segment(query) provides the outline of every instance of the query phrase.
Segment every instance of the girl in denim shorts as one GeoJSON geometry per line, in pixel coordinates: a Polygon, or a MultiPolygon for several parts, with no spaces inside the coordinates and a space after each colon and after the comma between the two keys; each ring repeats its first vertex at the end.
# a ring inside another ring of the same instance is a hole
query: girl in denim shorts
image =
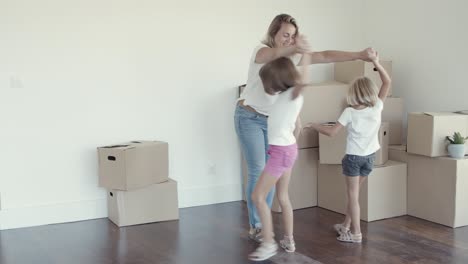
{"type": "Polygon", "coordinates": [[[336,135],[343,127],[347,127],[347,135],[346,154],[342,161],[343,174],[345,175],[347,191],[347,196],[346,215],[343,223],[335,224],[334,227],[338,234],[337,240],[344,242],[359,243],[362,241],[362,235],[360,227],[360,217],[359,194],[361,184],[372,171],[375,158],[375,152],[380,149],[378,138],[378,132],[380,127],[383,104],[388,93],[391,81],[389,76],[379,62],[377,53],[372,61],[379,74],[382,81],[382,85],[377,95],[377,87],[371,80],[366,77],[360,77],[354,81],[349,90],[347,98],[348,106],[343,112],[339,118],[337,123],[331,126],[327,126],[313,123],[306,126],[316,129],[320,133],[330,136],[336,135]]]}
{"type": "MultiPolygon", "coordinates": [[[[300,129],[298,117],[303,104],[303,98],[301,94],[306,82],[306,76],[310,62],[310,54],[304,54],[301,61],[302,70],[299,74],[290,58],[282,57],[265,64],[260,70],[260,75],[266,94],[277,95],[277,100],[272,106],[268,119],[268,150],[269,158],[252,194],[252,198],[259,213],[262,229],[262,241],[259,247],[249,255],[249,260],[260,261],[273,257],[277,252],[278,246],[274,239],[271,211],[266,201],[267,196],[272,187],[276,186],[277,197],[282,210],[284,229],[284,239],[280,241],[280,245],[288,252],[295,252],[295,243],[293,239],[293,212],[288,193],[291,170],[297,157],[298,152],[296,142],[300,129]]],[[[301,37],[295,40],[307,42],[301,37]]]]}

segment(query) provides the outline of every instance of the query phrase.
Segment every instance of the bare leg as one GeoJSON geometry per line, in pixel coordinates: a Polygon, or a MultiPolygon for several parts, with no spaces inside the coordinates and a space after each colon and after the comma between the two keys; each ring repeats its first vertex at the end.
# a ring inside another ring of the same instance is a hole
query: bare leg
{"type": "MultiPolygon", "coordinates": [[[[348,195],[347,194],[346,205],[346,214],[345,219],[343,223],[343,227],[344,226],[349,229],[351,225],[351,218],[349,208],[350,208],[348,195]]],[[[360,187],[365,180],[367,178],[365,177],[360,176],[359,178],[360,180],[359,185],[359,189],[360,191],[360,187]]],[[[346,175],[345,177],[347,177],[346,175]]]]}
{"type": "Polygon", "coordinates": [[[259,213],[260,218],[262,225],[262,232],[263,242],[270,243],[274,243],[274,238],[271,210],[266,201],[266,198],[269,192],[278,180],[277,178],[263,171],[258,181],[252,194],[252,199],[254,202],[259,213]]]}
{"type": "Polygon", "coordinates": [[[278,200],[282,210],[282,215],[285,235],[292,238],[293,234],[293,212],[291,202],[290,202],[288,190],[289,190],[289,184],[291,176],[291,170],[287,170],[282,176],[279,180],[276,185],[277,193],[278,200]]]}
{"type": "Polygon", "coordinates": [[[347,191],[349,215],[351,219],[351,233],[356,234],[361,234],[360,223],[360,212],[359,197],[360,185],[365,178],[361,176],[357,177],[351,177],[347,176],[346,179],[347,191]]]}

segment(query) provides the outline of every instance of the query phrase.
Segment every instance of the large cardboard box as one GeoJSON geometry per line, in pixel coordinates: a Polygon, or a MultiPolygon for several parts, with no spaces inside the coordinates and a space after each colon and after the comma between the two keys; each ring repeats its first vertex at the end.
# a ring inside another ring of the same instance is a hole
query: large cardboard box
{"type": "Polygon", "coordinates": [[[444,156],[448,155],[447,148],[448,143],[446,140],[446,136],[453,135],[454,132],[459,132],[465,136],[468,134],[468,115],[459,114],[447,112],[426,112],[424,113],[408,113],[408,120],[407,153],[409,153],[422,155],[432,157],[444,156]]]}
{"type": "Polygon", "coordinates": [[[406,163],[408,162],[408,154],[406,151],[406,145],[389,145],[388,150],[388,159],[391,160],[398,161],[406,163]]]}
{"type": "Polygon", "coordinates": [[[166,181],[168,180],[168,143],[159,141],[134,141],[116,145],[98,147],[99,165],[99,186],[109,189],[126,190],[131,190],[166,181]]]}
{"type": "Polygon", "coordinates": [[[179,219],[177,186],[177,182],[173,180],[168,181],[163,183],[155,184],[139,189],[131,191],[110,190],[107,195],[108,215],[109,219],[118,226],[125,226],[172,220],[179,219]]]}
{"type": "MultiPolygon", "coordinates": [[[[407,164],[389,160],[384,166],[375,168],[362,185],[359,199],[361,211],[361,219],[368,222],[376,220],[406,215],[407,203],[406,197],[407,177],[407,164]]],[[[346,202],[346,193],[345,176],[342,175],[342,167],[339,165],[328,165],[320,164],[318,174],[318,206],[326,209],[345,214],[346,202]]]]}
{"type": "MultiPolygon", "coordinates": [[[[310,207],[317,206],[317,183],[318,161],[318,148],[310,148],[308,149],[300,149],[298,153],[298,158],[293,168],[289,188],[289,195],[294,210],[310,207]]],[[[246,201],[247,173],[247,169],[245,159],[242,157],[243,190],[243,200],[246,201]]],[[[272,212],[281,212],[281,210],[276,194],[272,206],[272,212]]]]}
{"type": "Polygon", "coordinates": [[[452,227],[468,226],[468,194],[467,190],[468,182],[468,157],[461,159],[457,159],[446,157],[439,157],[433,158],[417,155],[408,155],[408,214],[420,218],[452,227]]]}
{"type": "MultiPolygon", "coordinates": [[[[333,137],[331,137],[321,134],[319,135],[320,157],[320,164],[341,164],[343,158],[345,154],[346,148],[347,129],[342,129],[338,134],[333,137]]],[[[379,143],[381,147],[379,151],[377,151],[374,165],[378,166],[384,164],[388,159],[389,132],[389,122],[382,122],[379,131],[379,143]]]]}
{"type": "Polygon", "coordinates": [[[399,145],[403,144],[403,128],[404,106],[404,101],[402,98],[394,97],[387,97],[384,103],[384,107],[383,109],[381,118],[383,122],[389,122],[390,126],[389,132],[390,136],[389,145],[399,145]]]}
{"type": "MultiPolygon", "coordinates": [[[[300,149],[298,153],[298,158],[293,168],[289,188],[289,195],[293,210],[317,206],[317,185],[318,163],[319,154],[318,148],[310,148],[308,149],[300,149]]],[[[280,212],[282,211],[276,194],[272,206],[272,212],[280,212]]]]}
{"type": "MultiPolygon", "coordinates": [[[[369,78],[376,84],[378,89],[380,89],[382,82],[378,72],[375,68],[372,62],[367,62],[359,60],[354,61],[340,62],[334,64],[334,72],[335,80],[346,83],[350,83],[358,77],[364,76],[369,78]]],[[[392,76],[392,61],[388,60],[380,60],[380,63],[384,68],[387,72],[389,76],[392,76]]],[[[391,96],[392,92],[392,88],[391,86],[389,91],[388,96],[391,96]]]]}
{"type": "MultiPolygon", "coordinates": [[[[320,123],[327,122],[331,120],[337,120],[347,105],[346,99],[349,88],[348,84],[337,82],[323,82],[325,83],[312,84],[304,89],[303,93],[304,97],[304,103],[299,117],[303,126],[311,122],[320,123]]],[[[300,137],[297,142],[299,149],[306,148],[318,147],[318,132],[312,129],[304,129],[302,132],[300,137]]]]}

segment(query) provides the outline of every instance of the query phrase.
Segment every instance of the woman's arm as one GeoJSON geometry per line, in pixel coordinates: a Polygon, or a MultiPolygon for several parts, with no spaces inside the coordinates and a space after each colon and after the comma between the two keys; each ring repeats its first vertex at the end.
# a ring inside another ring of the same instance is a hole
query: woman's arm
{"type": "Polygon", "coordinates": [[[374,49],[370,48],[367,48],[363,50],[358,52],[350,52],[344,51],[330,50],[315,52],[311,52],[311,64],[327,63],[336,62],[350,61],[357,60],[372,61],[371,59],[376,53],[374,49]]]}
{"type": "Polygon", "coordinates": [[[294,54],[299,53],[310,53],[311,51],[308,43],[303,36],[297,36],[294,44],[289,46],[283,47],[275,47],[277,48],[265,47],[261,48],[257,53],[255,59],[255,63],[260,64],[264,64],[274,60],[281,57],[288,57],[294,54]]]}

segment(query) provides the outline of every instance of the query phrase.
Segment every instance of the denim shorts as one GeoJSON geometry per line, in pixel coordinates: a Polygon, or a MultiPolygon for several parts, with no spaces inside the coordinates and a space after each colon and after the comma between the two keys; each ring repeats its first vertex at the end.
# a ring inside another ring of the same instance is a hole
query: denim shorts
{"type": "Polygon", "coordinates": [[[346,176],[368,176],[371,172],[373,170],[373,166],[375,161],[375,153],[365,156],[352,155],[346,154],[342,160],[342,164],[343,174],[346,176]]]}

